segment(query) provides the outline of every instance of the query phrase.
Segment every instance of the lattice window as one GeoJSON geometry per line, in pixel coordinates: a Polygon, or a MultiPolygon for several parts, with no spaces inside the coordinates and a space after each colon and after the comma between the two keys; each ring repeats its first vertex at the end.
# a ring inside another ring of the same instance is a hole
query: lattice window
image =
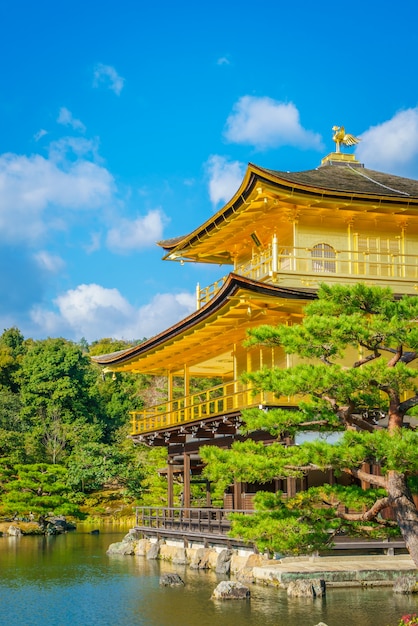
{"type": "Polygon", "coordinates": [[[367,237],[365,236],[358,236],[358,251],[370,254],[392,255],[396,255],[400,253],[400,238],[367,237]]]}
{"type": "Polygon", "coordinates": [[[355,246],[355,251],[358,252],[358,268],[360,273],[365,273],[373,275],[388,276],[395,276],[399,270],[399,264],[401,260],[401,243],[400,238],[372,237],[358,235],[354,240],[355,246]]]}
{"type": "Polygon", "coordinates": [[[328,244],[324,243],[321,243],[314,246],[311,251],[312,263],[312,268],[314,272],[325,272],[336,273],[336,260],[335,262],[336,254],[334,248],[328,244]]]}

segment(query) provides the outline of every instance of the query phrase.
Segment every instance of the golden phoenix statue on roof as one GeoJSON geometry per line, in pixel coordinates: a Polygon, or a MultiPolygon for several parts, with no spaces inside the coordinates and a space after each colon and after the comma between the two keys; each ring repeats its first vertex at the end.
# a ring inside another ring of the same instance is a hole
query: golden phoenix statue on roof
{"type": "Polygon", "coordinates": [[[352,146],[359,143],[360,139],[352,135],[345,132],[344,126],[333,126],[332,129],[334,132],[333,136],[333,140],[336,144],[336,152],[340,153],[340,148],[341,144],[348,146],[352,146]]]}

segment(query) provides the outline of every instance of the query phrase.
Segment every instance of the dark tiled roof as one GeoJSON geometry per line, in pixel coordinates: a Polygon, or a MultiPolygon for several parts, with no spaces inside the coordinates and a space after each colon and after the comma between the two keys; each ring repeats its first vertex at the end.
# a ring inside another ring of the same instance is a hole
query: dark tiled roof
{"type": "Polygon", "coordinates": [[[184,239],[184,236],[179,236],[177,237],[159,241],[156,244],[164,248],[172,248],[174,247],[184,239]]]}
{"type": "MultiPolygon", "coordinates": [[[[249,170],[252,170],[257,178],[262,178],[264,172],[270,181],[276,179],[278,187],[285,188],[297,186],[304,189],[306,193],[319,194],[326,192],[352,196],[385,199],[391,202],[413,200],[415,205],[418,199],[418,180],[405,178],[364,168],[358,164],[334,163],[329,163],[312,170],[297,172],[285,172],[263,168],[254,164],[249,164],[249,170]]],[[[169,250],[174,248],[190,235],[189,234],[182,236],[157,242],[159,246],[169,250]]]]}
{"type": "Polygon", "coordinates": [[[410,198],[418,198],[418,180],[405,178],[368,169],[360,167],[355,167],[348,165],[325,165],[316,169],[298,172],[283,172],[258,167],[259,170],[263,170],[270,175],[291,183],[324,190],[357,194],[376,195],[384,197],[410,198]]]}

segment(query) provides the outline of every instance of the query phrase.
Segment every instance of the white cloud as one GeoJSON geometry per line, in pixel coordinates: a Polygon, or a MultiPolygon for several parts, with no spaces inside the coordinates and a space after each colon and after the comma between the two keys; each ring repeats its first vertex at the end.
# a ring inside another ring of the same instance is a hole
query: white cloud
{"type": "Polygon", "coordinates": [[[101,160],[98,153],[98,139],[89,139],[82,137],[65,136],[49,144],[48,149],[49,158],[56,162],[63,162],[68,159],[81,158],[83,157],[96,162],[100,162],[101,160]]]}
{"type": "Polygon", "coordinates": [[[114,180],[108,170],[92,162],[81,159],[71,162],[58,163],[37,154],[29,156],[7,153],[0,156],[0,238],[12,242],[33,242],[45,235],[50,228],[64,228],[66,211],[96,209],[110,202],[114,193],[114,180]]]}
{"type": "Polygon", "coordinates": [[[368,168],[387,171],[401,175],[416,175],[418,164],[418,107],[398,112],[390,119],[379,125],[371,127],[361,135],[361,142],[356,149],[356,156],[368,168]]]}
{"type": "Polygon", "coordinates": [[[113,91],[116,95],[120,95],[125,83],[125,79],[119,75],[113,66],[102,64],[101,63],[96,66],[94,71],[93,86],[96,88],[102,85],[113,91]]]}
{"type": "Polygon", "coordinates": [[[44,129],[40,129],[34,136],[34,140],[37,142],[44,136],[48,134],[48,133],[49,132],[44,129]]]}
{"type": "Polygon", "coordinates": [[[216,205],[220,202],[228,202],[238,189],[242,181],[245,171],[245,165],[237,161],[230,161],[225,157],[218,155],[211,155],[205,165],[206,171],[209,177],[209,193],[212,204],[216,205]]]}
{"type": "Polygon", "coordinates": [[[85,251],[89,254],[93,253],[101,248],[101,234],[97,232],[95,232],[90,234],[90,242],[86,245],[84,247],[85,251]]]}
{"type": "Polygon", "coordinates": [[[85,125],[78,119],[74,118],[71,112],[65,107],[61,107],[57,121],[60,124],[71,127],[76,130],[80,130],[83,133],[86,129],[85,125]]]}
{"type": "Polygon", "coordinates": [[[227,56],[223,56],[223,57],[218,58],[217,63],[217,65],[230,65],[231,63],[228,57],[227,56]]]}
{"type": "Polygon", "coordinates": [[[96,284],[81,285],[61,295],[55,301],[58,313],[38,307],[34,308],[31,315],[33,322],[42,328],[42,333],[52,336],[62,335],[71,336],[76,340],[84,337],[90,342],[103,337],[134,339],[153,336],[183,318],[195,309],[195,295],[185,292],[178,294],[157,294],[150,303],[137,309],[131,306],[117,289],[108,289],[96,284]]]}
{"type": "Polygon", "coordinates": [[[306,149],[311,148],[319,150],[323,149],[322,140],[319,134],[304,129],[300,123],[299,111],[293,103],[285,103],[274,100],[268,97],[256,97],[247,95],[240,98],[234,107],[226,122],[225,137],[228,141],[234,143],[251,145],[260,150],[288,145],[306,149]]]}
{"type": "Polygon", "coordinates": [[[43,250],[34,255],[35,260],[39,267],[44,270],[52,274],[57,273],[62,270],[65,266],[65,262],[60,256],[51,254],[47,251],[43,250]]]}
{"type": "Polygon", "coordinates": [[[166,217],[160,209],[151,210],[144,216],[139,217],[134,220],[120,219],[117,225],[109,230],[107,238],[107,244],[110,249],[117,252],[125,252],[136,249],[142,249],[146,247],[153,246],[158,240],[162,239],[163,227],[166,217]]]}

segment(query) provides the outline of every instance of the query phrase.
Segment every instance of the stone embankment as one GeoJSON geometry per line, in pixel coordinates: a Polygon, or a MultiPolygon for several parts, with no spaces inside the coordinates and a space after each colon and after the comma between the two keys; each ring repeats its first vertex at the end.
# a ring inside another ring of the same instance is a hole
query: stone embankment
{"type": "Polygon", "coordinates": [[[395,581],[402,576],[414,581],[418,580],[418,573],[411,558],[407,555],[387,556],[301,557],[289,557],[278,560],[269,560],[266,556],[252,553],[248,550],[232,550],[219,546],[208,548],[198,544],[186,548],[180,541],[159,541],[147,539],[135,531],[131,531],[124,537],[123,541],[110,546],[107,554],[121,554],[142,557],[149,559],[159,559],[198,570],[212,570],[219,574],[230,575],[245,585],[255,583],[279,587],[287,589],[293,580],[323,580],[327,587],[350,586],[377,586],[388,585],[393,586],[395,581]]]}

